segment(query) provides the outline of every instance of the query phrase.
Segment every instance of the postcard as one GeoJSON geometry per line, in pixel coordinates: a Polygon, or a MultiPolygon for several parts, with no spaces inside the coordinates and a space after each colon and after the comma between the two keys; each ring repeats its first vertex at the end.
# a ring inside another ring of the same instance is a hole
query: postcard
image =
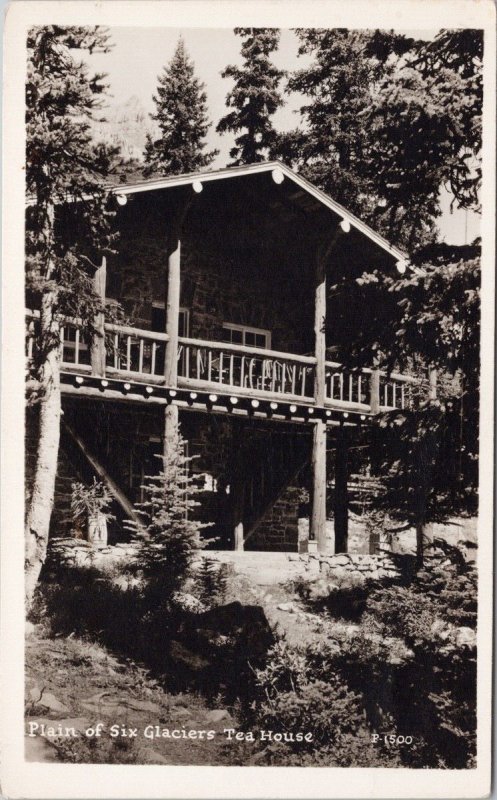
{"type": "Polygon", "coordinates": [[[491,738],[495,186],[495,6],[470,0],[257,2],[206,0],[17,2],[7,8],[4,31],[2,526],[2,791],[7,798],[474,798],[490,793],[491,738]]]}

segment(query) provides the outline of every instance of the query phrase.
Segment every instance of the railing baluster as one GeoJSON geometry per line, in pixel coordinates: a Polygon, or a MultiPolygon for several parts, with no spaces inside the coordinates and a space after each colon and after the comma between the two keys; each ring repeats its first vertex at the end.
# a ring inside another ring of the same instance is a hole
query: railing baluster
{"type": "Polygon", "coordinates": [[[153,375],[155,374],[156,358],[157,343],[154,341],[153,343],[152,341],[151,356],[151,374],[153,375]]]}
{"type": "Polygon", "coordinates": [[[79,366],[79,356],[80,336],[80,332],[79,328],[76,328],[75,335],[75,358],[74,363],[79,366]]]}
{"type": "Polygon", "coordinates": [[[131,336],[128,334],[126,338],[127,339],[126,354],[126,368],[129,372],[131,369],[131,336]]]}
{"type": "Polygon", "coordinates": [[[210,350],[209,349],[207,358],[208,368],[208,375],[207,379],[210,383],[212,380],[212,350],[210,350]]]}
{"type": "Polygon", "coordinates": [[[344,379],[343,372],[341,372],[339,376],[339,391],[340,395],[339,399],[343,402],[344,384],[344,379]]]}
{"type": "Polygon", "coordinates": [[[144,345],[144,340],[140,337],[139,344],[139,358],[138,371],[140,374],[143,373],[143,367],[144,345]]]}

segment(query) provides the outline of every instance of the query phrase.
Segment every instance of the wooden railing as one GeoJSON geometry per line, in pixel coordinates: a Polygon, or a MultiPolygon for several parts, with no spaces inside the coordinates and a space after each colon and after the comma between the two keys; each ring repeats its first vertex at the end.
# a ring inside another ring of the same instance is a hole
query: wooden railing
{"type": "Polygon", "coordinates": [[[315,358],[218,342],[207,341],[180,337],[178,359],[178,381],[180,386],[195,387],[203,386],[216,390],[228,390],[239,393],[283,396],[291,399],[313,401],[315,358]]]}
{"type": "MultiPolygon", "coordinates": [[[[243,396],[287,399],[295,402],[314,403],[315,357],[212,341],[180,337],[178,348],[178,387],[228,393],[243,396]]],[[[409,408],[413,403],[414,394],[424,387],[420,379],[396,373],[387,374],[373,369],[348,370],[337,362],[326,361],[326,406],[374,413],[380,411],[409,408]]],[[[163,383],[165,350],[168,339],[167,334],[107,323],[105,327],[106,374],[125,377],[138,381],[163,383]]],[[[92,370],[91,347],[77,320],[70,320],[61,325],[61,348],[63,369],[88,372],[92,370]]],[[[26,352],[28,360],[32,359],[39,314],[28,313],[27,318],[26,352]]]]}
{"type": "Polygon", "coordinates": [[[106,336],[106,362],[109,372],[128,373],[134,375],[163,377],[164,370],[165,345],[168,339],[166,334],[110,324],[105,324],[106,336]]]}

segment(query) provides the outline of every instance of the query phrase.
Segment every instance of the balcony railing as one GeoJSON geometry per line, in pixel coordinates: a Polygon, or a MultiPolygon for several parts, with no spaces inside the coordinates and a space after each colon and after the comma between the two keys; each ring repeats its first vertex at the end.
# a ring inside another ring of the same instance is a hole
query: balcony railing
{"type": "MultiPolygon", "coordinates": [[[[222,391],[241,396],[281,399],[309,404],[314,403],[314,385],[316,361],[315,357],[179,336],[178,351],[178,387],[217,392],[222,391]]],[[[105,324],[106,374],[115,377],[125,377],[138,382],[161,383],[164,379],[165,348],[168,338],[166,334],[111,324],[105,324]]],[[[368,412],[372,410],[372,369],[348,370],[337,362],[326,361],[326,406],[368,412]]],[[[61,326],[61,349],[63,369],[76,372],[91,372],[91,346],[75,320],[61,326]]],[[[379,372],[379,410],[410,408],[413,401],[413,394],[421,385],[420,379],[395,373],[389,375],[379,372]]],[[[30,314],[27,320],[27,358],[32,360],[36,328],[39,323],[36,315],[30,314]]]]}

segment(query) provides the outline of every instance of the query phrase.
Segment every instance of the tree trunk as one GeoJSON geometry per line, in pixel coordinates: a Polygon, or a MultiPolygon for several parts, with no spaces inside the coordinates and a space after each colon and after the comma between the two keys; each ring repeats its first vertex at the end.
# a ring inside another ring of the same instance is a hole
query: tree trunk
{"type": "Polygon", "coordinates": [[[25,540],[25,596],[27,608],[30,606],[47,550],[50,520],[53,506],[60,434],[61,403],[60,388],[60,363],[59,324],[54,315],[55,301],[54,293],[48,292],[42,296],[40,318],[40,341],[44,349],[40,384],[41,395],[39,405],[39,437],[35,470],[31,497],[26,521],[25,540]]]}

